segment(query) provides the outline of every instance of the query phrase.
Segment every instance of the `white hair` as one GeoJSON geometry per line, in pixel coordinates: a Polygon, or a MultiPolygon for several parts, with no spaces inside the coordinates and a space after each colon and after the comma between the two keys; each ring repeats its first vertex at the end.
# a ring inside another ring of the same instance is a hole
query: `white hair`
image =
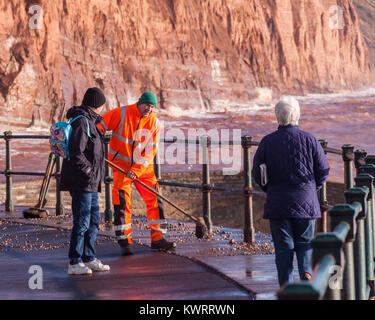
{"type": "Polygon", "coordinates": [[[298,123],[300,116],[300,108],[299,103],[294,97],[290,96],[283,96],[280,100],[275,106],[275,114],[279,125],[281,126],[294,125],[298,125],[298,123]]]}

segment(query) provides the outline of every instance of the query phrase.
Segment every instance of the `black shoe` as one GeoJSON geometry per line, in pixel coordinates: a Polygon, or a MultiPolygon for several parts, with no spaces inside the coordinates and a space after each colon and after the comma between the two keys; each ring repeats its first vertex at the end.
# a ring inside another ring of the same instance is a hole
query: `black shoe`
{"type": "Polygon", "coordinates": [[[121,255],[124,256],[131,255],[133,254],[133,250],[132,245],[128,245],[126,246],[122,246],[121,249],[121,255]]]}
{"type": "Polygon", "coordinates": [[[157,250],[170,250],[175,248],[176,247],[176,243],[167,241],[168,240],[162,239],[158,241],[155,241],[151,242],[151,248],[157,250]]]}

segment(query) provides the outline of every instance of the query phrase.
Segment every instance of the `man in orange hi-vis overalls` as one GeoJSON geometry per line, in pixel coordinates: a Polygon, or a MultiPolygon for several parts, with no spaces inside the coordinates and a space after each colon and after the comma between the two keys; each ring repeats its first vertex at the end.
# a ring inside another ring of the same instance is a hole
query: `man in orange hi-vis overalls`
{"type": "Polygon", "coordinates": [[[113,109],[102,116],[103,120],[97,125],[102,132],[113,131],[109,147],[109,160],[113,159],[114,163],[128,172],[126,176],[114,168],[113,173],[113,192],[112,199],[114,206],[114,227],[118,242],[121,248],[121,255],[127,255],[132,254],[131,197],[131,186],[133,181],[137,190],[146,203],[148,224],[151,231],[151,249],[167,250],[172,249],[176,246],[175,242],[170,242],[164,239],[162,234],[167,231],[160,226],[166,224],[162,200],[133,179],[137,178],[155,190],[160,191],[153,169],[153,162],[160,140],[160,122],[152,111],[157,105],[156,96],[151,92],[144,92],[137,103],[113,109]]]}

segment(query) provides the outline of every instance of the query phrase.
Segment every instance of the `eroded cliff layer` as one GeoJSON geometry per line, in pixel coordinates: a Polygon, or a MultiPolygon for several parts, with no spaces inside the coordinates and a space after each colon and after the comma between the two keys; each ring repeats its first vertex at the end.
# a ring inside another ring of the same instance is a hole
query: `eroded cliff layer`
{"type": "Polygon", "coordinates": [[[372,67],[372,77],[375,82],[375,31],[374,33],[375,27],[375,0],[353,0],[359,18],[361,31],[366,42],[369,52],[370,63],[372,67]]]}
{"type": "Polygon", "coordinates": [[[130,0],[84,0],[80,1],[66,0],[46,1],[0,0],[0,122],[14,124],[49,123],[57,118],[64,102],[69,105],[80,103],[85,89],[90,86],[97,86],[103,89],[108,99],[109,108],[135,101],[143,89],[156,91],[163,109],[174,105],[184,109],[198,108],[212,110],[236,104],[247,104],[255,87],[267,87],[277,94],[286,93],[326,92],[343,88],[356,89],[368,84],[370,77],[370,68],[367,48],[360,31],[358,18],[351,0],[272,0],[268,1],[222,0],[130,0]],[[338,3],[343,17],[336,17],[335,7],[338,3]]]}

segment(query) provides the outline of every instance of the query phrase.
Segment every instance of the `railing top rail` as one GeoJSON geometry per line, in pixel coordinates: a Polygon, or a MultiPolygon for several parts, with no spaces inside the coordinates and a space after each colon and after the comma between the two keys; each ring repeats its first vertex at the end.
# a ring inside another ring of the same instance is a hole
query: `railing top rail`
{"type": "MultiPolygon", "coordinates": [[[[195,144],[201,144],[200,139],[193,140],[185,139],[169,138],[165,138],[160,140],[162,141],[160,142],[169,143],[176,143],[195,144]]],[[[210,143],[208,144],[215,145],[241,145],[242,143],[242,141],[236,140],[238,141],[234,140],[220,141],[213,140],[208,142],[210,143]]],[[[259,145],[260,142],[256,141],[251,141],[249,144],[253,146],[255,146],[259,145]]]]}
{"type": "Polygon", "coordinates": [[[48,139],[51,137],[48,135],[13,135],[13,134],[9,136],[4,135],[0,135],[1,140],[2,139],[7,139],[5,138],[12,139],[48,139]]]}
{"type": "MultiPolygon", "coordinates": [[[[13,134],[9,135],[1,134],[0,139],[48,139],[51,137],[48,135],[27,135],[23,134],[21,135],[17,134],[13,134]]],[[[201,143],[199,138],[195,139],[196,140],[188,139],[164,138],[159,142],[164,143],[174,143],[195,144],[199,144],[201,143]]],[[[238,140],[234,140],[220,141],[213,140],[208,143],[214,145],[241,145],[242,141],[238,140]]],[[[324,147],[324,152],[340,155],[344,154],[342,149],[329,147],[324,147]]],[[[260,141],[252,141],[247,142],[249,146],[258,146],[260,143],[260,141]]],[[[351,160],[355,159],[353,153],[346,153],[345,156],[351,160]]]]}
{"type": "Polygon", "coordinates": [[[325,152],[330,153],[341,155],[342,155],[342,149],[340,149],[329,147],[325,147],[324,150],[325,152]]]}
{"type": "MultiPolygon", "coordinates": [[[[12,139],[48,139],[51,137],[48,135],[29,135],[21,134],[23,135],[16,134],[6,135],[2,134],[1,136],[0,134],[0,139],[7,139],[5,138],[12,139]]],[[[196,144],[200,144],[201,142],[199,138],[195,139],[196,140],[186,139],[168,138],[164,138],[159,142],[170,143],[175,143],[196,144]]],[[[240,140],[236,141],[237,140],[217,141],[213,140],[209,142],[210,144],[221,145],[241,145],[242,142],[240,140]]],[[[253,146],[258,146],[260,142],[256,141],[251,141],[249,144],[253,146]]]]}
{"type": "Polygon", "coordinates": [[[335,258],[331,255],[324,255],[319,261],[314,269],[313,275],[311,281],[303,281],[295,283],[288,284],[278,292],[278,298],[281,300],[291,300],[302,299],[317,300],[322,299],[327,288],[331,275],[330,268],[335,265],[335,258]]]}
{"type": "Polygon", "coordinates": [[[20,171],[16,171],[10,170],[12,171],[6,171],[2,170],[1,169],[0,174],[11,175],[29,176],[45,176],[45,173],[41,172],[36,172],[20,171]]]}
{"type": "Polygon", "coordinates": [[[335,228],[332,232],[319,233],[311,242],[313,247],[315,247],[320,243],[326,244],[327,243],[334,243],[338,242],[340,243],[344,243],[347,236],[350,230],[350,225],[345,221],[341,221],[335,228]]]}

